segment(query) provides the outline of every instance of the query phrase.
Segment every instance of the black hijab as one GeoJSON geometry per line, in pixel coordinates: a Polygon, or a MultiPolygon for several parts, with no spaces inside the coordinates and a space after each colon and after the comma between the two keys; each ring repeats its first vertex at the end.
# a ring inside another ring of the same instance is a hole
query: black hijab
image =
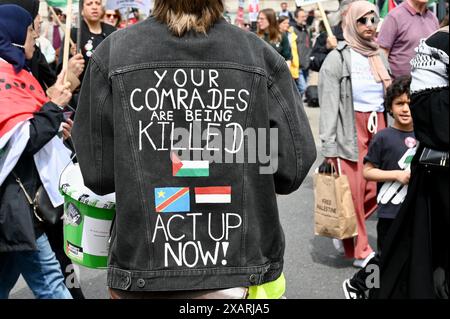
{"type": "Polygon", "coordinates": [[[29,26],[32,24],[32,19],[29,13],[18,5],[1,4],[0,7],[0,57],[13,65],[16,72],[20,72],[25,66],[25,53],[23,47],[25,43],[29,26]]]}
{"type": "Polygon", "coordinates": [[[21,7],[29,12],[33,20],[35,19],[38,14],[39,10],[39,4],[40,4],[39,0],[0,0],[0,5],[5,4],[13,4],[17,5],[21,7]]]}

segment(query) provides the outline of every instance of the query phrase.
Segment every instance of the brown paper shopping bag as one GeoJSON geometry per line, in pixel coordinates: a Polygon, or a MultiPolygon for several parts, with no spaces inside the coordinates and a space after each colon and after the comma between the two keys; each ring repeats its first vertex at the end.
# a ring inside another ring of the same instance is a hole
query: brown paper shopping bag
{"type": "Polygon", "coordinates": [[[347,176],[344,175],[315,173],[314,178],[314,190],[315,200],[314,204],[315,220],[315,235],[341,239],[351,238],[357,236],[357,224],[354,206],[352,199],[351,192],[347,176]]]}

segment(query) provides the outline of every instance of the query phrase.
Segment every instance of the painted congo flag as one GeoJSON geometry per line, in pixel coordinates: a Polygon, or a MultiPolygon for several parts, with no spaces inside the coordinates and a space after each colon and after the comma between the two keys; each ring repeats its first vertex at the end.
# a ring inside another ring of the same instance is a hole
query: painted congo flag
{"type": "Polygon", "coordinates": [[[176,154],[172,152],[171,156],[173,176],[178,177],[209,177],[209,161],[188,161],[180,160],[176,154]]]}
{"type": "Polygon", "coordinates": [[[155,206],[156,212],[161,213],[190,212],[190,195],[188,187],[167,187],[165,188],[155,188],[155,206]]]}

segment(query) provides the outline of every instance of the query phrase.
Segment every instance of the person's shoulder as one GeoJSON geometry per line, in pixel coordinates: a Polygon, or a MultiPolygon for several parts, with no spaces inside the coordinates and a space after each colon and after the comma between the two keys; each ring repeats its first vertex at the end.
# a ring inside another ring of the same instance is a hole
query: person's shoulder
{"type": "MultiPolygon", "coordinates": [[[[414,136],[414,131],[408,132],[404,131],[394,128],[390,126],[379,131],[379,132],[373,137],[378,139],[381,141],[391,141],[395,139],[397,137],[402,139],[406,136],[414,136]]],[[[386,143],[387,146],[390,143],[386,143]]]]}
{"type": "Polygon", "coordinates": [[[108,24],[102,22],[101,24],[103,32],[107,34],[108,35],[112,33],[117,30],[116,28],[108,24]]]}
{"type": "Polygon", "coordinates": [[[289,34],[287,33],[282,33],[282,41],[289,41],[289,34]]]}
{"type": "Polygon", "coordinates": [[[394,136],[395,135],[397,135],[397,130],[396,130],[389,126],[379,131],[374,135],[372,140],[375,142],[379,142],[383,145],[385,145],[385,143],[383,143],[383,141],[388,140],[394,136]]]}
{"type": "Polygon", "coordinates": [[[425,42],[428,46],[433,47],[442,51],[449,55],[449,35],[448,31],[438,30],[438,31],[428,37],[425,41],[425,42]]]}
{"type": "Polygon", "coordinates": [[[338,63],[342,63],[343,57],[343,52],[346,50],[348,50],[348,48],[344,42],[344,44],[340,42],[339,42],[337,47],[335,49],[331,50],[327,56],[326,60],[333,61],[333,64],[338,63]]]}
{"type": "Polygon", "coordinates": [[[427,9],[425,15],[426,18],[430,20],[436,25],[439,27],[439,20],[434,12],[429,9],[427,9]]]}
{"type": "Polygon", "coordinates": [[[399,19],[404,18],[404,14],[407,13],[408,13],[408,9],[406,1],[403,2],[390,11],[386,17],[386,18],[390,18],[399,19]]]}
{"type": "MultiPolygon", "coordinates": [[[[279,71],[280,67],[286,64],[284,58],[277,52],[274,49],[271,45],[262,39],[256,34],[242,29],[232,24],[222,22],[214,26],[215,31],[214,36],[227,36],[227,41],[231,41],[235,45],[239,46],[240,50],[248,53],[248,63],[263,70],[269,76],[279,71]]],[[[288,45],[289,41],[287,34],[283,34],[282,41],[286,40],[288,45]]]]}

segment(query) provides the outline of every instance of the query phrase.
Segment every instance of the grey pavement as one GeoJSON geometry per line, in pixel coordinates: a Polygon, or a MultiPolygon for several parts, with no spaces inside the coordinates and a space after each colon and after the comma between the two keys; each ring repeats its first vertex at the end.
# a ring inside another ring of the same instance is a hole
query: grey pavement
{"type": "MultiPolygon", "coordinates": [[[[286,240],[285,267],[284,271],[287,282],[287,289],[286,296],[290,299],[344,299],[341,287],[343,280],[353,275],[358,270],[352,267],[352,261],[344,258],[337,253],[330,238],[314,236],[313,194],[312,172],[318,166],[322,159],[319,157],[312,170],[298,191],[287,196],[279,196],[278,201],[281,220],[284,229],[286,240]]],[[[106,287],[106,272],[102,270],[94,270],[80,267],[81,281],[81,286],[86,297],[97,299],[108,298],[106,287]]],[[[21,299],[34,297],[22,278],[21,278],[12,292],[11,298],[21,299]]],[[[312,127],[318,149],[320,148],[318,137],[318,121],[320,109],[305,107],[312,127]]],[[[369,238],[372,248],[376,249],[376,219],[372,218],[367,223],[369,238]]]]}

